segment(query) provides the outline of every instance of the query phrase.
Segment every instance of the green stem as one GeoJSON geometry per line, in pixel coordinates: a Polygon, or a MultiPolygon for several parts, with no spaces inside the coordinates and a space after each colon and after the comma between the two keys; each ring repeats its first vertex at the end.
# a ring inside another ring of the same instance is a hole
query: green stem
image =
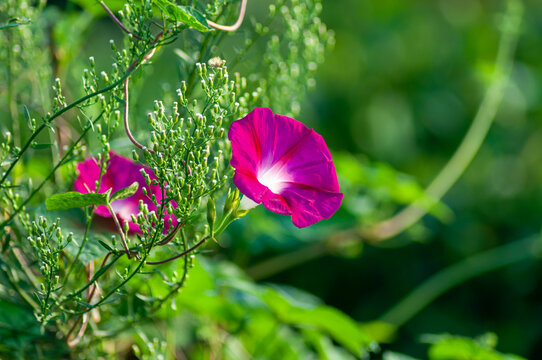
{"type": "Polygon", "coordinates": [[[57,170],[60,167],[65,164],[65,162],[68,158],[73,152],[75,148],[82,140],[86,134],[92,127],[95,124],[99,121],[103,114],[103,110],[102,113],[90,124],[85,128],[78,139],[74,143],[64,156],[40,184],[39,186],[35,188],[32,192],[16,209],[9,217],[0,224],[0,229],[7,225],[40,190],[53,175],[57,170]]]}
{"type": "Polygon", "coordinates": [[[13,80],[12,62],[13,58],[12,51],[12,32],[7,32],[6,36],[8,41],[7,48],[7,99],[10,117],[12,125],[13,138],[15,146],[18,146],[20,143],[20,133],[16,102],[14,101],[13,80]]]}
{"type": "Polygon", "coordinates": [[[2,260],[2,264],[0,264],[0,270],[4,275],[6,279],[11,286],[14,291],[31,307],[36,311],[40,310],[40,308],[38,304],[22,289],[21,289],[15,281],[11,279],[10,275],[6,269],[3,267],[7,266],[2,260]]]}
{"type": "Polygon", "coordinates": [[[494,270],[526,260],[541,256],[541,242],[540,235],[536,235],[471,256],[447,268],[432,276],[418,287],[380,318],[381,321],[400,327],[408,321],[437,298],[449,290],[473,278],[494,270]]]}
{"type": "Polygon", "coordinates": [[[318,241],[304,247],[263,261],[246,269],[246,273],[255,280],[266,278],[275,273],[278,273],[308,261],[315,259],[324,255],[328,252],[328,247],[325,242],[318,241]]]}
{"type": "MultiPolygon", "coordinates": [[[[406,230],[422,218],[432,206],[438,202],[455,183],[464,172],[475,156],[484,140],[497,112],[500,103],[513,65],[513,57],[518,35],[522,12],[522,3],[518,0],[509,0],[506,18],[506,27],[500,40],[493,81],[490,86],[465,137],[452,157],[425,191],[433,199],[429,204],[426,200],[416,202],[408,206],[393,217],[382,221],[373,226],[359,230],[355,228],[345,230],[323,241],[331,245],[342,240],[356,238],[360,241],[381,241],[397,235],[406,230]]],[[[304,261],[291,261],[287,264],[272,260],[265,260],[266,266],[261,268],[259,264],[252,267],[258,269],[258,277],[263,278],[285,270],[292,266],[298,265],[304,261]],[[271,268],[269,264],[277,264],[277,268],[271,268]]],[[[306,258],[309,260],[325,255],[334,246],[328,246],[327,250],[306,258]]],[[[304,248],[296,251],[299,255],[304,252],[304,248]]],[[[278,260],[283,255],[279,255],[278,260]]]]}
{"type": "Polygon", "coordinates": [[[64,279],[62,289],[59,296],[60,296],[64,293],[64,289],[67,289],[66,285],[74,268],[77,264],[78,260],[87,241],[94,214],[93,210],[92,210],[90,215],[87,215],[87,222],[83,239],[76,255],[74,259],[70,264],[66,273],[66,275],[64,279]]]}
{"type": "Polygon", "coordinates": [[[10,173],[21,158],[22,156],[28,149],[39,134],[54,120],[60,116],[64,113],[82,103],[100,94],[104,93],[113,89],[124,82],[125,79],[133,72],[136,67],[134,66],[127,71],[124,75],[115,82],[108,86],[82,97],[68,105],[60,109],[42,122],[40,126],[36,128],[15,159],[4,173],[0,180],[0,184],[3,184],[10,173]]]}
{"type": "Polygon", "coordinates": [[[425,199],[417,201],[407,207],[388,220],[383,221],[374,226],[362,231],[362,235],[373,241],[385,240],[403,232],[421,219],[449,190],[466,170],[479,150],[495,118],[513,67],[514,52],[516,47],[523,9],[521,2],[517,0],[509,0],[505,24],[499,46],[492,82],[467,133],[453,156],[427,188],[426,192],[430,200],[425,199]]]}

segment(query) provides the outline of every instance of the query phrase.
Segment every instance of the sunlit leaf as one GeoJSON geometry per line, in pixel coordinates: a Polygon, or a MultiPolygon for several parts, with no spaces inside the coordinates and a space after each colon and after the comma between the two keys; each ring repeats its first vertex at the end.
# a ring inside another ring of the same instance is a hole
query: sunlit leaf
{"type": "Polygon", "coordinates": [[[198,11],[192,7],[177,5],[167,0],[154,0],[154,4],[164,12],[172,20],[183,23],[199,31],[205,32],[213,30],[208,24],[204,16],[198,11]]]}
{"type": "Polygon", "coordinates": [[[45,203],[47,210],[51,211],[54,210],[63,210],[83,207],[97,205],[106,205],[109,197],[109,192],[103,193],[87,193],[83,194],[78,192],[66,192],[68,193],[55,194],[48,198],[45,203]]]}

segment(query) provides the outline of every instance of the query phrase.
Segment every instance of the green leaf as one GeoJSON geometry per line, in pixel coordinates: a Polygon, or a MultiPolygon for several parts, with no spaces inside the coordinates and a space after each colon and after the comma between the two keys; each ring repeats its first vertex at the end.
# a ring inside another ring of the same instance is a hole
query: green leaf
{"type": "Polygon", "coordinates": [[[103,246],[102,247],[108,251],[112,252],[113,250],[113,248],[104,241],[102,240],[98,240],[98,243],[103,246]]]}
{"type": "MultiPolygon", "coordinates": [[[[110,250],[104,248],[103,245],[105,243],[104,240],[106,240],[105,236],[97,235],[89,235],[87,240],[80,254],[78,261],[83,264],[87,264],[89,261],[100,258],[104,257],[110,250]]],[[[77,237],[79,239],[75,241],[75,239],[66,246],[65,249],[68,253],[75,257],[79,251],[80,245],[78,242],[82,240],[82,235],[77,237]]],[[[63,226],[63,231],[67,228],[63,226]]]]}
{"type": "Polygon", "coordinates": [[[24,116],[27,122],[29,128],[32,129],[32,123],[28,108],[27,107],[26,105],[23,105],[23,110],[24,116]]]}
{"type": "Polygon", "coordinates": [[[46,143],[40,144],[36,142],[32,142],[31,145],[32,148],[38,150],[50,148],[53,145],[50,143],[46,143]]]}
{"type": "Polygon", "coordinates": [[[48,198],[45,203],[47,211],[59,210],[63,210],[83,207],[95,205],[106,205],[107,203],[110,191],[104,193],[88,193],[84,194],[77,192],[71,192],[56,194],[48,198]]]}
{"type": "MultiPolygon", "coordinates": [[[[101,5],[100,7],[99,1],[94,0],[69,0],[78,5],[95,16],[106,16],[108,15],[101,5]]],[[[109,9],[114,13],[120,10],[122,10],[126,2],[123,0],[107,0],[106,2],[109,9]]]]}
{"type": "Polygon", "coordinates": [[[360,326],[346,315],[335,308],[321,305],[310,308],[303,308],[295,305],[286,299],[277,291],[269,288],[264,295],[264,299],[268,306],[275,311],[279,319],[284,323],[301,326],[311,325],[328,334],[338,343],[348,349],[357,356],[365,354],[367,348],[373,346],[374,342],[367,334],[363,332],[360,326]]]}
{"type": "Polygon", "coordinates": [[[31,20],[24,17],[20,17],[22,18],[18,18],[10,19],[10,20],[7,24],[3,25],[0,25],[0,30],[2,30],[19,26],[28,24],[32,21],[31,20]]]}
{"type": "Polygon", "coordinates": [[[447,334],[440,335],[424,335],[421,342],[432,343],[429,352],[429,360],[461,360],[466,359],[489,360],[526,360],[522,357],[510,354],[502,354],[494,349],[497,343],[497,337],[493,334],[485,334],[475,339],[447,334]]]}
{"type": "Polygon", "coordinates": [[[383,354],[383,360],[420,360],[406,355],[394,352],[389,351],[385,351],[383,354]]]}
{"type": "Polygon", "coordinates": [[[204,16],[198,11],[192,7],[184,6],[177,5],[167,0],[154,0],[154,4],[159,8],[171,19],[175,21],[183,23],[199,31],[206,32],[213,30],[208,24],[204,16]]]}
{"type": "Polygon", "coordinates": [[[139,187],[139,183],[134,181],[131,185],[123,189],[119,190],[112,194],[110,202],[111,201],[118,200],[127,198],[135,194],[137,191],[139,187]]]}

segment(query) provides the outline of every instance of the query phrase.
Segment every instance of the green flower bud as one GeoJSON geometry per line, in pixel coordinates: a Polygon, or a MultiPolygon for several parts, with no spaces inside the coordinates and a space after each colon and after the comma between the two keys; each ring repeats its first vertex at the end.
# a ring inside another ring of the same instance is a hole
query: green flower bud
{"type": "Polygon", "coordinates": [[[208,200],[207,205],[207,221],[211,230],[211,234],[213,232],[213,228],[216,218],[216,208],[214,200],[210,197],[208,200]]]}

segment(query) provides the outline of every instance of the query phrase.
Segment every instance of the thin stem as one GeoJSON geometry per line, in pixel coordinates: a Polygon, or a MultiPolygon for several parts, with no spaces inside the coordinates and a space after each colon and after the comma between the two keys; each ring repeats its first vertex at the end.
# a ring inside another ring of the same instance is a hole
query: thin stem
{"type": "Polygon", "coordinates": [[[131,73],[134,69],[134,67],[128,69],[124,75],[116,81],[110,85],[94,92],[86,95],[60,109],[49,117],[50,118],[45,119],[41,125],[37,127],[18,154],[15,159],[4,173],[0,180],[0,184],[3,184],[8,176],[11,172],[22,156],[28,149],[32,143],[43,130],[54,120],[60,116],[64,113],[89,99],[113,89],[122,83],[131,73]]]}
{"type": "MultiPolygon", "coordinates": [[[[87,327],[88,323],[90,319],[90,315],[88,313],[84,313],[77,319],[71,328],[66,335],[66,339],[68,339],[67,344],[70,348],[78,344],[82,338],[87,327]],[[78,333],[74,339],[68,340],[71,334],[77,325],[82,319],[83,321],[82,325],[78,333]]],[[[87,299],[87,303],[90,303],[92,299],[97,288],[97,283],[89,288],[87,299]]],[[[94,262],[91,260],[88,266],[87,281],[91,281],[90,280],[94,272],[94,262]]],[[[105,263],[106,262],[102,262],[102,269],[105,263]]],[[[108,256],[103,260],[107,260],[108,256]]]]}
{"type": "Polygon", "coordinates": [[[37,194],[50,178],[54,175],[58,168],[65,164],[65,162],[71,155],[75,148],[82,140],[86,134],[101,118],[104,112],[102,111],[97,118],[86,127],[83,131],[79,137],[73,144],[63,157],[46,177],[32,192],[15,210],[9,217],[0,224],[0,229],[6,225],[13,220],[13,219],[33,197],[37,194]]]}
{"type": "Polygon", "coordinates": [[[171,233],[166,236],[161,242],[160,242],[156,244],[162,246],[167,244],[175,238],[175,236],[181,227],[184,226],[184,221],[179,221],[175,227],[171,232],[171,233]]]}
{"type": "Polygon", "coordinates": [[[181,235],[183,240],[183,248],[185,253],[184,258],[184,271],[181,279],[173,288],[170,292],[156,303],[152,309],[151,313],[155,311],[161,307],[161,305],[177,292],[184,284],[189,270],[189,265],[187,255],[188,257],[188,248],[186,239],[184,237],[184,233],[185,232],[181,231],[181,235]]]}
{"type": "Polygon", "coordinates": [[[154,154],[154,150],[146,147],[139,143],[132,134],[130,130],[129,123],[129,78],[126,78],[124,82],[124,125],[127,136],[132,143],[137,147],[142,150],[146,150],[152,154],[154,154]]]}
{"type": "Polygon", "coordinates": [[[14,291],[29,305],[34,309],[37,311],[41,309],[39,306],[24,290],[20,288],[16,282],[16,281],[12,280],[8,271],[8,270],[4,268],[7,267],[5,263],[4,264],[2,260],[2,264],[0,264],[0,271],[3,272],[6,279],[11,286],[14,291]]]}
{"type": "Polygon", "coordinates": [[[208,25],[214,28],[219,30],[232,32],[236,30],[240,27],[243,22],[246,11],[246,8],[248,0],[242,0],[241,4],[237,21],[232,25],[228,26],[217,24],[209,20],[207,20],[208,25]]]}
{"type": "Polygon", "coordinates": [[[167,259],[159,261],[153,262],[146,262],[147,265],[158,265],[166,263],[172,261],[189,253],[195,250],[196,249],[208,240],[208,239],[212,237],[208,235],[209,236],[206,236],[202,239],[196,244],[189,249],[184,251],[181,253],[167,259]]]}
{"type": "MultiPolygon", "coordinates": [[[[79,331],[74,339],[70,340],[67,341],[67,345],[70,347],[73,347],[79,343],[83,336],[86,330],[90,317],[91,316],[87,313],[83,313],[85,314],[82,314],[82,318],[83,322],[79,331]]],[[[75,326],[79,321],[80,321],[81,317],[80,316],[72,328],[73,330],[75,326]]]]}
{"type": "Polygon", "coordinates": [[[122,30],[128,34],[132,35],[135,39],[142,40],[142,38],[138,35],[132,32],[125,27],[122,23],[113,13],[107,6],[103,1],[100,1],[100,4],[112,19],[122,30]]]}
{"type": "Polygon", "coordinates": [[[108,200],[106,205],[109,211],[112,216],[117,229],[120,236],[123,247],[127,255],[128,259],[131,259],[130,251],[128,247],[124,232],[115,212],[112,207],[109,201],[108,200]]]}
{"type": "Polygon", "coordinates": [[[67,271],[66,275],[64,279],[62,289],[60,294],[61,296],[66,288],[67,288],[66,285],[69,279],[72,272],[78,261],[84,247],[87,241],[92,221],[94,214],[93,209],[90,214],[90,215],[87,216],[87,223],[85,229],[85,231],[82,242],[74,259],[70,264],[67,271]]]}
{"type": "Polygon", "coordinates": [[[14,94],[13,77],[13,71],[12,62],[13,58],[12,45],[12,33],[8,31],[6,37],[8,41],[7,48],[7,100],[10,118],[12,124],[12,128],[14,144],[17,146],[20,144],[20,131],[18,118],[17,111],[17,106],[15,100],[14,94]]]}
{"type": "Polygon", "coordinates": [[[540,256],[541,252],[541,240],[540,235],[536,235],[511,243],[474,255],[459,262],[439,272],[431,277],[419,286],[380,318],[381,321],[394,325],[398,327],[407,322],[429,304],[447,291],[465,282],[470,279],[488,272],[532,258],[540,256]]]}
{"type": "Polygon", "coordinates": [[[108,253],[105,258],[100,269],[86,285],[72,294],[67,295],[65,299],[60,302],[59,305],[63,304],[75,297],[81,294],[95,282],[96,282],[98,278],[110,268],[117,261],[125,254],[123,253],[117,254],[110,263],[106,265],[108,259],[112,253],[108,253]]]}
{"type": "Polygon", "coordinates": [[[282,254],[264,261],[248,268],[246,272],[249,276],[256,280],[268,277],[271,274],[281,272],[297,265],[325,255],[328,251],[328,247],[325,242],[318,241],[307,246],[288,253],[282,254]]]}
{"type": "MultiPolygon", "coordinates": [[[[154,155],[155,151],[140,144],[131,133],[129,125],[129,76],[127,76],[124,81],[124,125],[126,133],[131,142],[137,147],[142,150],[145,150],[154,155]]],[[[154,47],[149,53],[142,58],[142,62],[149,59],[155,54],[156,47],[154,47]]],[[[162,37],[164,33],[160,32],[154,39],[153,44],[154,44],[162,37]]],[[[136,60],[130,65],[129,69],[133,69],[140,61],[136,60]]]]}

